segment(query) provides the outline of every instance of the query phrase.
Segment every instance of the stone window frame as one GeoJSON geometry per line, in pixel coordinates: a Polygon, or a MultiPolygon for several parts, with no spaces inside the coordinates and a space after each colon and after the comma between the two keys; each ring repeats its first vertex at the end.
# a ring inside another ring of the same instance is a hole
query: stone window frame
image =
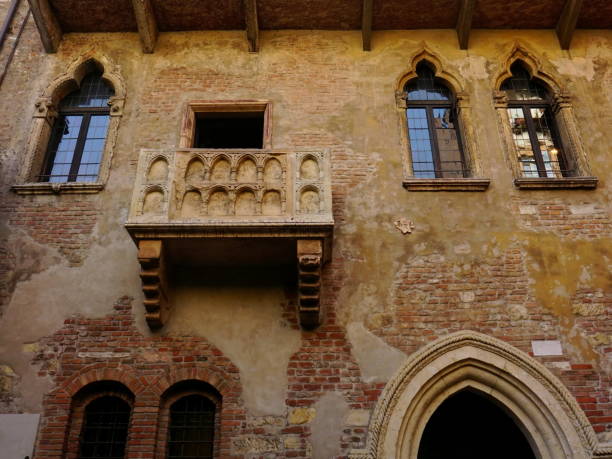
{"type": "Polygon", "coordinates": [[[271,123],[272,119],[272,101],[263,99],[246,99],[242,100],[193,100],[187,102],[183,111],[183,117],[180,128],[179,149],[192,149],[195,136],[196,118],[196,113],[245,112],[263,112],[264,117],[262,150],[273,148],[272,147],[271,123]]]}
{"type": "Polygon", "coordinates": [[[512,51],[500,62],[501,70],[497,75],[493,83],[493,96],[494,106],[497,113],[500,132],[503,140],[504,154],[513,174],[515,187],[522,190],[561,189],[593,189],[597,187],[598,179],[592,175],[586,152],[584,148],[573,109],[571,96],[561,83],[561,79],[551,70],[545,67],[544,63],[538,59],[536,54],[521,45],[515,44],[512,51]],[[519,162],[512,134],[508,111],[509,101],[505,92],[500,89],[505,80],[513,76],[510,68],[517,61],[521,62],[531,77],[540,80],[551,93],[551,110],[564,151],[565,159],[571,163],[577,172],[575,177],[523,177],[519,162]]]}
{"type": "Polygon", "coordinates": [[[161,397],[161,402],[159,407],[158,422],[158,440],[156,449],[157,457],[167,457],[168,449],[170,418],[170,407],[177,401],[184,397],[191,395],[199,395],[204,397],[211,401],[215,407],[215,414],[213,440],[213,457],[218,457],[221,447],[221,428],[222,406],[222,395],[211,385],[203,381],[202,380],[183,380],[176,383],[167,389],[161,397]]]}
{"type": "Polygon", "coordinates": [[[112,63],[108,57],[92,52],[79,57],[70,64],[66,71],[56,77],[37,100],[35,104],[31,130],[25,150],[25,159],[16,183],[11,189],[18,194],[48,194],[69,193],[73,194],[96,193],[104,189],[109,177],[111,162],[126,96],[126,87],[118,66],[112,63]],[[101,78],[113,88],[115,95],[109,98],[110,118],[105,143],[100,162],[98,177],[95,182],[38,182],[36,178],[42,169],[54,124],[58,116],[58,107],[62,99],[74,90],[78,89],[83,78],[95,69],[102,72],[101,78]]]}
{"type": "Polygon", "coordinates": [[[465,84],[457,77],[445,70],[448,66],[443,64],[439,57],[425,48],[414,54],[410,61],[409,69],[397,80],[395,96],[396,108],[400,125],[402,160],[404,172],[403,187],[411,191],[486,191],[490,183],[490,179],[484,178],[472,119],[470,99],[465,90],[465,84]],[[404,88],[407,82],[417,77],[416,66],[424,60],[433,71],[436,78],[440,79],[452,92],[456,106],[458,125],[457,129],[461,138],[465,167],[469,172],[470,177],[458,178],[414,178],[411,150],[408,133],[406,112],[407,106],[404,88]]]}

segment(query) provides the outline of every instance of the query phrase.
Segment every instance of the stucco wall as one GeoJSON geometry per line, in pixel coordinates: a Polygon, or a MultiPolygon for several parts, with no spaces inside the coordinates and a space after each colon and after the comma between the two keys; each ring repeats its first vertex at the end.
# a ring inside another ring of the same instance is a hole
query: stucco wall
{"type": "MultiPolygon", "coordinates": [[[[189,338],[210,342],[238,368],[246,416],[230,446],[235,455],[297,452],[318,457],[341,456],[364,443],[368,415],[381,389],[406,356],[431,340],[454,331],[470,329],[498,337],[529,353],[532,340],[560,340],[564,355],[538,358],[574,393],[602,441],[612,436],[612,407],[609,402],[612,294],[610,272],[611,222],[609,185],[612,97],[612,31],[577,31],[570,52],[561,51],[553,31],[473,31],[469,51],[459,51],[454,30],[375,32],[372,52],[362,52],[359,32],[290,31],[261,33],[261,52],[250,55],[242,32],[161,33],[155,54],[142,55],[137,34],[67,34],[57,55],[44,55],[31,21],[0,92],[0,295],[0,412],[41,413],[43,395],[88,364],[138,361],[135,348],[104,355],[90,354],[93,333],[112,344],[115,335],[95,328],[95,319],[111,316],[119,298],[130,297],[135,330],[145,344],[189,338]],[[173,283],[174,313],[168,326],[153,334],[145,325],[135,247],[124,228],[139,149],[177,147],[184,104],[193,99],[266,99],[272,101],[272,143],[274,148],[327,148],[332,151],[335,230],[333,258],[324,271],[324,298],[327,314],[320,330],[302,332],[295,324],[295,294],[291,278],[277,273],[217,273],[218,282],[186,274],[173,283]],[[18,196],[10,191],[22,162],[36,100],[50,81],[82,54],[94,49],[118,65],[127,86],[127,97],[106,189],[95,195],[18,196]],[[568,89],[593,174],[600,179],[597,190],[522,191],[514,188],[492,99],[493,84],[516,40],[559,76],[559,84],[568,89]],[[487,192],[412,192],[403,188],[401,113],[395,106],[396,83],[407,72],[410,58],[425,46],[441,60],[445,71],[463,80],[470,99],[478,153],[484,175],[492,181],[487,192]],[[79,336],[66,347],[60,338],[68,318],[79,320],[79,336]],[[393,223],[402,217],[415,223],[413,233],[402,234],[393,223]]],[[[172,355],[160,349],[145,358],[172,364],[172,355]]]]}

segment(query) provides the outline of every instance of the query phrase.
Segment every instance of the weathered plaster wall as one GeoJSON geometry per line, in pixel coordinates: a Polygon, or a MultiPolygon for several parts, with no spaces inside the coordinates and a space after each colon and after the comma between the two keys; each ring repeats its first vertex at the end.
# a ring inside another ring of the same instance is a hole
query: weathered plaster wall
{"type": "MultiPolygon", "coordinates": [[[[612,407],[609,401],[612,291],[609,153],[612,104],[612,31],[577,31],[570,52],[561,51],[552,31],[473,31],[468,52],[459,50],[453,30],[375,32],[372,53],[361,52],[360,33],[308,31],[262,32],[261,52],[249,55],[242,32],[193,32],[161,34],[155,54],[143,56],[136,34],[67,34],[57,55],[43,55],[31,22],[2,88],[0,111],[0,299],[0,409],[5,412],[40,412],[42,396],[75,370],[63,352],[81,352],[78,366],[172,359],[170,352],[159,349],[144,357],[129,348],[105,357],[89,355],[87,339],[76,340],[75,350],[44,351],[66,320],[84,320],[83,334],[111,313],[118,297],[132,297],[135,331],[142,346],[178,345],[191,337],[208,341],[237,367],[247,418],[231,446],[235,455],[257,454],[339,456],[363,444],[368,416],[382,388],[405,357],[429,341],[458,329],[473,329],[504,339],[528,353],[533,339],[561,340],[563,356],[539,357],[575,395],[602,439],[610,438],[612,407]],[[185,103],[193,99],[268,99],[273,103],[272,138],[273,148],[328,148],[332,152],[334,213],[336,222],[333,259],[325,269],[326,325],[311,333],[296,329],[291,282],[248,273],[200,282],[195,273],[182,275],[172,291],[176,304],[170,324],[152,335],[144,323],[135,247],[124,228],[139,148],[176,147],[185,103]],[[35,101],[49,82],[79,55],[94,49],[118,64],[127,85],[127,97],[106,190],[94,195],[15,196],[10,190],[22,161],[35,101]],[[513,186],[491,97],[493,82],[516,39],[556,73],[569,91],[593,173],[601,180],[596,191],[519,191],[513,186]],[[425,45],[439,57],[448,72],[460,77],[470,98],[479,157],[492,186],[485,193],[409,192],[402,187],[401,118],[393,100],[398,79],[408,71],[409,58],[425,45]],[[414,232],[404,235],[393,224],[402,217],[414,221],[414,232]],[[72,230],[74,220],[84,223],[72,230]]],[[[99,339],[113,341],[113,335],[97,329],[99,339]]]]}

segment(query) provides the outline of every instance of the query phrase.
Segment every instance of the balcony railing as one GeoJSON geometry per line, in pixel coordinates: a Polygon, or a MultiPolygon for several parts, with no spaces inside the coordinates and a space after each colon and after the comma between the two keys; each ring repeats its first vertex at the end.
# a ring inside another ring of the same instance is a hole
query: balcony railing
{"type": "Polygon", "coordinates": [[[127,228],[143,226],[172,229],[197,230],[249,227],[273,228],[327,225],[333,225],[331,210],[330,164],[328,153],[321,151],[253,150],[222,150],[183,149],[179,150],[141,150],[127,228]]]}

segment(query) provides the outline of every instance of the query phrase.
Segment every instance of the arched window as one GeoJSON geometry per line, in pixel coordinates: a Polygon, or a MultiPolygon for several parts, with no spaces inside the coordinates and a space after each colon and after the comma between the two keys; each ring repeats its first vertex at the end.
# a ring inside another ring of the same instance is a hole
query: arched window
{"type": "Polygon", "coordinates": [[[69,94],[60,102],[58,116],[55,121],[48,145],[42,170],[39,177],[40,182],[97,182],[110,119],[109,99],[114,95],[114,90],[105,83],[100,72],[96,71],[87,75],[82,81],[79,89],[69,94]]]}
{"type": "Polygon", "coordinates": [[[215,423],[215,403],[205,396],[198,394],[191,394],[183,397],[174,402],[170,408],[170,417],[168,437],[168,458],[174,459],[183,458],[213,458],[215,423]]]}
{"type": "Polygon", "coordinates": [[[104,458],[121,459],[125,458],[125,452],[131,408],[125,400],[115,396],[103,396],[95,399],[86,406],[80,440],[79,459],[91,459],[104,458]]]}
{"type": "Polygon", "coordinates": [[[457,123],[457,116],[454,94],[435,75],[433,71],[427,63],[422,61],[416,67],[417,77],[408,81],[403,89],[406,99],[406,114],[413,173],[415,178],[460,178],[468,176],[457,123]]]}
{"type": "Polygon", "coordinates": [[[574,175],[574,171],[569,168],[561,146],[561,142],[552,112],[552,98],[549,90],[540,82],[532,78],[519,60],[511,66],[512,76],[503,82],[500,89],[505,92],[508,100],[508,112],[514,142],[523,177],[529,178],[536,177],[561,178],[574,175]]]}

